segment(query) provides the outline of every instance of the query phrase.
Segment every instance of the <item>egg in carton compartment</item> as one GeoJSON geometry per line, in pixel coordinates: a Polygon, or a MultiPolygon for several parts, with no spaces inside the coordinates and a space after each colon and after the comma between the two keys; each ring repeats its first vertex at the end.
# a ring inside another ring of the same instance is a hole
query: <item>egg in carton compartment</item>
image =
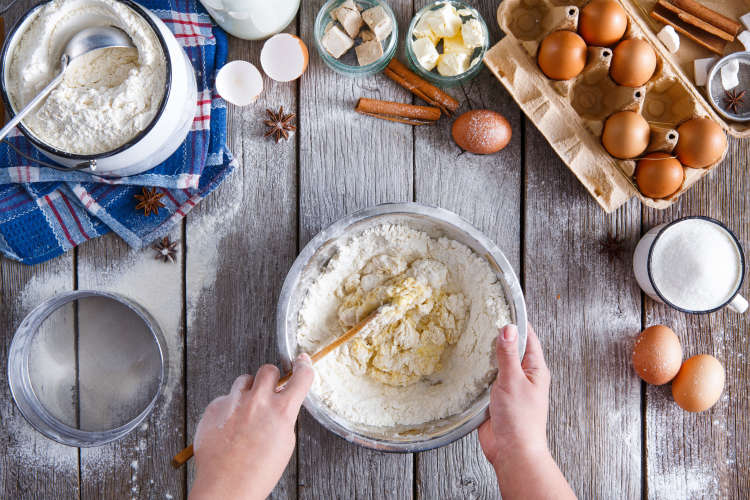
{"type": "Polygon", "coordinates": [[[618,85],[609,74],[615,44],[611,47],[588,46],[586,64],[582,72],[570,80],[551,80],[542,72],[537,62],[537,55],[542,40],[550,33],[560,30],[577,32],[580,9],[590,2],[560,5],[548,0],[504,0],[497,10],[498,24],[507,35],[487,52],[484,62],[500,81],[570,169],[605,210],[611,213],[635,195],[643,204],[658,209],[667,208],[686,190],[723,160],[726,149],[719,160],[705,168],[691,168],[683,165],[685,176],[682,185],[674,194],[662,199],[649,198],[641,193],[635,181],[636,159],[621,160],[610,155],[602,145],[601,138],[606,118],[619,111],[633,111],[644,117],[650,128],[649,144],[644,154],[657,151],[672,153],[679,139],[677,126],[693,118],[708,118],[727,128],[666,51],[637,13],[641,11],[620,1],[628,16],[627,28],[621,40],[636,38],[646,41],[655,51],[657,62],[655,72],[646,83],[638,88],[618,85]]]}

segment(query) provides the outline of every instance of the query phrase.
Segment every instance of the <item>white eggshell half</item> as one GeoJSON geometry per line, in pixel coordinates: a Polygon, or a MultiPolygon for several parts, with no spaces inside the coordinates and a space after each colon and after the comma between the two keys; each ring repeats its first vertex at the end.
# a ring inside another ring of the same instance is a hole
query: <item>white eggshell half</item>
{"type": "Polygon", "coordinates": [[[261,65],[265,73],[275,81],[286,82],[294,80],[300,77],[306,70],[308,65],[309,57],[308,49],[301,39],[293,35],[285,33],[281,33],[273,36],[266,41],[262,49],[260,56],[261,65]]]}
{"type": "Polygon", "coordinates": [[[259,70],[252,64],[246,61],[236,60],[228,63],[221,68],[216,77],[216,89],[219,95],[228,102],[238,106],[245,106],[250,104],[256,100],[263,89],[263,79],[259,70]]]}

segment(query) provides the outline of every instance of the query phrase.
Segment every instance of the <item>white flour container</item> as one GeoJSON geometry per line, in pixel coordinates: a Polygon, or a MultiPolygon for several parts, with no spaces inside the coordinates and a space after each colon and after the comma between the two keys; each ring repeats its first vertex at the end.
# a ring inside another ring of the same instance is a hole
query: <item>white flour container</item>
{"type": "MultiPolygon", "coordinates": [[[[193,66],[171,31],[161,20],[147,9],[130,0],[119,0],[147,22],[154,31],[166,57],[166,75],[164,96],[156,115],[148,126],[128,142],[109,152],[90,155],[73,154],[62,151],[39,140],[21,123],[17,127],[43,155],[65,167],[104,176],[122,177],[143,172],[165,161],[184,141],[191,127],[197,107],[197,88],[193,66]]],[[[0,57],[2,64],[2,75],[0,89],[4,103],[12,117],[15,113],[7,92],[7,85],[10,59],[24,32],[44,4],[40,4],[28,11],[9,32],[0,57]]]]}

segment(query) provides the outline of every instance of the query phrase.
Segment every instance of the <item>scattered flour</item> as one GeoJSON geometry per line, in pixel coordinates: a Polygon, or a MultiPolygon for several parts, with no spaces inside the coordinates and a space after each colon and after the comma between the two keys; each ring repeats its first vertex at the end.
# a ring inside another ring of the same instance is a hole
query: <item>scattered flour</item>
{"type": "MultiPolygon", "coordinates": [[[[448,269],[444,284],[437,286],[450,295],[462,296],[469,310],[455,346],[447,346],[440,362],[442,369],[405,387],[384,384],[368,375],[353,369],[343,349],[326,357],[316,365],[317,376],[312,389],[334,412],[355,423],[377,426],[417,425],[461,412],[488,386],[496,371],[492,345],[499,328],[510,322],[510,314],[502,286],[487,261],[462,244],[446,238],[434,239],[425,233],[402,225],[383,225],[362,232],[340,246],[336,255],[330,260],[324,272],[310,288],[299,313],[298,338],[301,350],[314,352],[345,331],[338,315],[346,282],[354,276],[371,281],[376,278],[359,273],[373,257],[384,255],[400,259],[411,265],[422,259],[436,261],[448,269]]],[[[426,272],[419,278],[428,283],[434,275],[426,272]]],[[[461,320],[461,307],[456,307],[456,316],[461,320]]]]}

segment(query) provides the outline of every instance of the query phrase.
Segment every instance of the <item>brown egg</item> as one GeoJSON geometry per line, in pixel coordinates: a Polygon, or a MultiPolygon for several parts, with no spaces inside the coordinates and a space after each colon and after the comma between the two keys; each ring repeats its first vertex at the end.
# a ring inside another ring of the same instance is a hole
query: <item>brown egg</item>
{"type": "Polygon", "coordinates": [[[582,9],[580,14],[578,31],[588,45],[601,46],[609,46],[617,42],[623,37],[627,27],[628,19],[627,14],[617,1],[610,0],[596,0],[591,2],[582,9]]]}
{"type": "Polygon", "coordinates": [[[635,173],[635,180],[642,194],[648,197],[655,198],[665,198],[675,193],[681,187],[685,177],[684,169],[681,163],[677,159],[670,155],[662,152],[655,152],[647,155],[638,161],[635,173]]]}
{"type": "Polygon", "coordinates": [[[638,87],[644,85],[654,74],[656,67],[656,55],[654,50],[648,42],[640,39],[627,39],[619,43],[614,49],[610,69],[610,75],[615,82],[621,85],[629,87],[638,87]]]}
{"type": "Polygon", "coordinates": [[[675,152],[680,162],[689,167],[696,168],[705,168],[719,161],[723,155],[727,147],[726,135],[718,124],[709,118],[696,118],[687,121],[680,125],[677,130],[679,137],[675,152]]]}
{"type": "Polygon", "coordinates": [[[605,123],[602,138],[602,143],[605,148],[612,156],[622,159],[634,158],[643,153],[649,144],[650,136],[650,128],[648,122],[639,114],[632,111],[621,111],[610,116],[605,123]]]}
{"type": "Polygon", "coordinates": [[[674,399],[680,407],[689,412],[702,412],[712,407],[719,399],[723,390],[725,379],[725,372],[721,363],[711,355],[704,354],[691,357],[683,363],[672,384],[672,392],[674,399]]]}
{"type": "Polygon", "coordinates": [[[679,339],[671,328],[661,325],[654,325],[644,330],[637,339],[634,347],[632,359],[634,368],[640,378],[650,384],[661,385],[671,381],[679,371],[682,361],[682,349],[679,339]]]}
{"type": "Polygon", "coordinates": [[[580,74],[586,64],[587,46],[583,39],[573,31],[561,30],[550,33],[542,42],[538,52],[538,64],[545,75],[554,80],[568,80],[580,74]]]}
{"type": "Polygon", "coordinates": [[[477,154],[490,154],[500,151],[509,143],[512,133],[510,123],[500,114],[490,110],[472,110],[463,114],[456,119],[452,126],[452,136],[456,144],[464,150],[477,154]]]}

